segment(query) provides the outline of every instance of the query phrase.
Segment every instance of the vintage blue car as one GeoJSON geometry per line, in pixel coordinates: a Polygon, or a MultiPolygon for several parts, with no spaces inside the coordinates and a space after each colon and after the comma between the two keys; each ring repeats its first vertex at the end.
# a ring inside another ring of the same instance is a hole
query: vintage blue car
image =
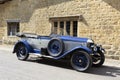
{"type": "Polygon", "coordinates": [[[40,36],[35,34],[25,33],[20,33],[16,35],[21,38],[15,45],[14,48],[13,53],[16,53],[18,59],[21,60],[27,60],[30,54],[31,53],[37,55],[39,55],[41,57],[46,57],[51,58],[57,60],[61,59],[70,61],[71,65],[75,70],[80,71],[82,72],[87,70],[92,66],[98,67],[102,65],[103,64],[105,60],[105,55],[104,57],[105,50],[99,45],[95,44],[93,40],[88,38],[73,37],[69,36],[65,36],[54,34],[49,35],[51,36],[40,36]]]}

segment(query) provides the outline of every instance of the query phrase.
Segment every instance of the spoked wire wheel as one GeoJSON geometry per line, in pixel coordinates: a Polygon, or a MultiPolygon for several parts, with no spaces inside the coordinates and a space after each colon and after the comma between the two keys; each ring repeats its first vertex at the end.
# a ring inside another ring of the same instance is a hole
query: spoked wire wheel
{"type": "Polygon", "coordinates": [[[93,65],[94,67],[98,67],[102,66],[105,60],[105,58],[104,53],[103,53],[99,51],[97,54],[98,55],[93,55],[93,65]]]}
{"type": "Polygon", "coordinates": [[[52,39],[48,44],[48,48],[47,49],[50,56],[56,57],[60,56],[63,52],[64,48],[64,44],[63,44],[62,40],[58,39],[57,37],[56,39],[52,39]]]}
{"type": "Polygon", "coordinates": [[[20,44],[17,49],[16,54],[18,59],[21,60],[26,60],[29,56],[29,54],[27,48],[22,44],[20,44]]]}
{"type": "Polygon", "coordinates": [[[83,51],[78,51],[74,53],[71,58],[71,66],[76,70],[82,72],[87,70],[91,67],[92,63],[92,59],[89,54],[83,51]]]}

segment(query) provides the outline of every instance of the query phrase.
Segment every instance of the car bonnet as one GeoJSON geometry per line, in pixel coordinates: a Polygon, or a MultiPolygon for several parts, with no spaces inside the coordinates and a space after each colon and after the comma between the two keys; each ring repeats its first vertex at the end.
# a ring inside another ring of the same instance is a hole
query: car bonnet
{"type": "Polygon", "coordinates": [[[83,38],[77,37],[65,36],[60,36],[59,38],[63,40],[63,41],[67,41],[80,42],[88,42],[86,41],[90,38],[83,38]]]}

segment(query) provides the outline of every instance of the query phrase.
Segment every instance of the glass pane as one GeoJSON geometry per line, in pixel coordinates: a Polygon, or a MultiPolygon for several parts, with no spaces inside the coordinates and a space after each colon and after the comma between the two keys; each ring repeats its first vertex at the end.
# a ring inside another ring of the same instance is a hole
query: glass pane
{"type": "Polygon", "coordinates": [[[58,22],[54,22],[54,29],[53,33],[56,34],[57,34],[57,32],[58,22]]]}
{"type": "Polygon", "coordinates": [[[17,27],[15,26],[13,26],[11,30],[12,34],[10,35],[15,35],[16,33],[17,27]]]}
{"type": "Polygon", "coordinates": [[[17,23],[17,33],[20,32],[19,23],[17,23]]]}
{"type": "Polygon", "coordinates": [[[63,35],[64,35],[64,22],[62,22],[64,21],[60,22],[60,34],[63,35]]]}
{"type": "Polygon", "coordinates": [[[58,26],[58,22],[54,22],[54,27],[57,27],[58,26]]]}
{"type": "Polygon", "coordinates": [[[64,22],[62,22],[64,21],[60,22],[60,28],[64,28],[64,22]]]}
{"type": "Polygon", "coordinates": [[[66,29],[67,35],[70,35],[70,21],[67,21],[66,24],[66,29]]]}
{"type": "Polygon", "coordinates": [[[76,36],[77,38],[77,33],[78,21],[73,21],[73,36],[76,36]]]}

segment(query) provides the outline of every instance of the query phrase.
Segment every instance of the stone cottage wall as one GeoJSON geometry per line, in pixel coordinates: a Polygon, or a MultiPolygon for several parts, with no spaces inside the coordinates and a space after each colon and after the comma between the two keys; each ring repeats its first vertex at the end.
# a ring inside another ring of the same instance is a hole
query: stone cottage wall
{"type": "Polygon", "coordinates": [[[106,55],[107,57],[116,59],[120,59],[120,41],[119,43],[120,37],[120,7],[120,1],[118,0],[14,0],[1,5],[0,6],[0,31],[0,38],[2,39],[4,35],[4,39],[11,41],[9,40],[15,41],[16,39],[17,38],[12,38],[7,36],[6,19],[20,19],[21,21],[21,25],[20,23],[21,28],[20,31],[23,32],[29,32],[36,33],[42,35],[46,35],[50,34],[51,30],[51,22],[50,24],[49,19],[52,15],[53,16],[57,17],[58,16],[77,15],[82,15],[82,19],[78,24],[79,30],[78,37],[88,37],[92,38],[95,42],[103,45],[107,52],[106,55]]]}

